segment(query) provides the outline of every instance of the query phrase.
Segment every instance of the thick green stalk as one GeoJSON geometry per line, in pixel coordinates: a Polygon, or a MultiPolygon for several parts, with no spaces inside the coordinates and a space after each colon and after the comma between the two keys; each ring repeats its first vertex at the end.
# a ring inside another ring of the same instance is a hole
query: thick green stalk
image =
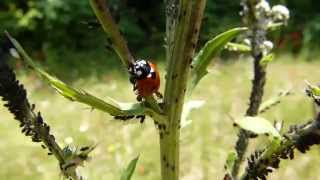
{"type": "Polygon", "coordinates": [[[191,62],[194,55],[195,48],[198,38],[202,18],[206,0],[199,0],[195,1],[189,0],[173,1],[167,0],[167,66],[166,85],[164,97],[165,109],[164,107],[168,120],[168,127],[161,128],[159,132],[160,136],[160,142],[161,174],[163,180],[175,180],[179,179],[179,149],[180,127],[180,123],[185,94],[186,90],[187,80],[191,62]]]}

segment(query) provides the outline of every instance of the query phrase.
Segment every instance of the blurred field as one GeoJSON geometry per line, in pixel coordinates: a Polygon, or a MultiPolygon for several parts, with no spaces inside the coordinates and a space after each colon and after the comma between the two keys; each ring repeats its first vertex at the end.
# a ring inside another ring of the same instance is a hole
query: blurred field
{"type": "MultiPolygon", "coordinates": [[[[61,144],[71,143],[76,145],[89,145],[98,143],[97,147],[92,154],[93,158],[80,172],[89,179],[99,179],[108,180],[119,179],[120,170],[136,155],[141,154],[133,179],[146,180],[158,180],[160,172],[159,161],[158,136],[151,120],[147,119],[144,124],[139,124],[137,120],[130,123],[117,122],[110,116],[77,103],[72,103],[57,94],[45,84],[32,74],[27,76],[22,74],[18,77],[26,86],[31,102],[36,104],[61,144]]],[[[210,74],[204,79],[196,90],[192,99],[206,100],[204,107],[192,112],[190,118],[194,122],[182,130],[181,141],[181,176],[183,180],[222,179],[224,172],[223,168],[226,156],[232,149],[236,138],[236,130],[232,125],[229,115],[234,117],[243,115],[247,107],[247,100],[250,92],[251,64],[249,60],[239,60],[235,62],[219,64],[212,68],[210,74]]],[[[57,161],[52,157],[48,156],[39,144],[35,144],[21,134],[18,124],[2,105],[0,111],[1,116],[0,133],[1,138],[0,145],[0,178],[9,180],[24,179],[59,179],[60,177],[57,161]]],[[[310,100],[304,95],[305,79],[315,83],[320,81],[320,62],[307,63],[296,59],[289,61],[289,57],[283,56],[268,67],[268,76],[265,99],[270,97],[285,89],[292,89],[294,94],[285,98],[281,104],[262,115],[270,120],[284,120],[286,129],[292,123],[308,121],[312,116],[312,108],[310,100]]],[[[110,96],[122,101],[131,101],[135,99],[132,88],[127,81],[127,77],[116,70],[112,70],[100,78],[90,77],[73,81],[74,86],[82,88],[100,97],[110,96]]],[[[306,156],[296,152],[296,159],[292,161],[282,161],[280,170],[275,172],[268,178],[277,180],[284,179],[319,179],[317,170],[320,159],[319,147],[314,147],[306,156]]],[[[262,147],[266,141],[255,140],[253,144],[262,147]]]]}

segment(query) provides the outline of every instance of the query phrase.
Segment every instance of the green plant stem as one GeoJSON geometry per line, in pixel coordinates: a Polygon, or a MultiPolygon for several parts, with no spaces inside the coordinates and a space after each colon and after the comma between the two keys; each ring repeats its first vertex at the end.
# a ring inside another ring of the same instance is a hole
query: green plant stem
{"type": "MultiPolygon", "coordinates": [[[[15,120],[20,121],[21,132],[26,136],[31,138],[33,142],[39,143],[43,143],[50,153],[52,153],[59,163],[61,168],[67,161],[64,156],[62,149],[56,141],[54,135],[51,134],[49,125],[45,122],[40,113],[35,113],[34,109],[35,105],[30,105],[29,101],[27,97],[27,93],[22,84],[20,84],[11,68],[1,58],[0,67],[0,74],[2,75],[0,79],[0,95],[2,98],[2,100],[6,102],[5,106],[14,116],[15,120]]],[[[74,168],[70,168],[65,170],[61,169],[62,172],[65,177],[71,177],[76,180],[81,177],[77,175],[76,166],[74,168]]]]}
{"type": "MultiPolygon", "coordinates": [[[[254,78],[252,82],[252,88],[250,97],[249,106],[246,112],[246,116],[255,116],[259,113],[259,109],[262,99],[264,92],[264,87],[266,80],[266,74],[265,67],[261,66],[260,62],[263,57],[262,53],[259,49],[260,44],[257,44],[257,39],[262,37],[258,32],[260,30],[258,26],[258,20],[255,15],[255,4],[258,3],[254,0],[247,0],[246,2],[249,9],[249,18],[248,23],[249,27],[252,31],[251,44],[251,54],[254,60],[254,78]]],[[[240,167],[244,160],[246,151],[248,147],[249,141],[250,133],[244,130],[240,130],[236,144],[237,158],[232,169],[232,178],[237,179],[240,167]]]]}
{"type": "Polygon", "coordinates": [[[126,42],[122,36],[116,24],[113,19],[107,6],[106,0],[89,0],[92,8],[98,19],[103,29],[106,33],[108,36],[108,40],[110,40],[110,42],[113,48],[119,56],[122,61],[123,64],[127,67],[130,63],[134,61],[134,59],[129,50],[127,46],[126,42]]]}
{"type": "MultiPolygon", "coordinates": [[[[252,82],[252,89],[250,97],[250,101],[249,106],[246,112],[246,116],[255,116],[258,114],[260,105],[262,101],[262,99],[264,92],[264,87],[266,80],[266,73],[265,69],[261,66],[260,65],[261,56],[255,56],[254,59],[254,78],[252,82]]],[[[249,142],[250,133],[244,130],[240,130],[236,144],[237,155],[237,159],[232,170],[232,176],[235,177],[238,175],[239,170],[240,166],[244,160],[246,151],[248,146],[249,142]]]]}
{"type": "Polygon", "coordinates": [[[167,1],[167,44],[167,68],[166,85],[164,97],[165,109],[164,107],[168,120],[168,127],[159,130],[160,138],[160,142],[161,174],[163,180],[179,180],[179,150],[180,128],[180,123],[185,94],[186,90],[187,80],[191,62],[194,55],[195,48],[198,38],[198,36],[204,9],[206,2],[205,0],[199,0],[195,1],[189,0],[183,0],[179,1],[167,1]]]}

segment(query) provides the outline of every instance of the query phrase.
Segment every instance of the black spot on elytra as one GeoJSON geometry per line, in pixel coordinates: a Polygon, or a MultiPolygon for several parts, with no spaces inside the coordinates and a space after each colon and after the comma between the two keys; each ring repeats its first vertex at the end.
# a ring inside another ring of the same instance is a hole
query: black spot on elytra
{"type": "Polygon", "coordinates": [[[154,79],[156,78],[156,73],[154,72],[151,73],[151,78],[154,79]]]}

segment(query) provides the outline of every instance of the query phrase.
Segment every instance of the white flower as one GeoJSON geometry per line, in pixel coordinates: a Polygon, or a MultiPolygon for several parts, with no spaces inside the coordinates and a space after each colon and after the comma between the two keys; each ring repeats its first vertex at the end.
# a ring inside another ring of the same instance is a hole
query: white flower
{"type": "Polygon", "coordinates": [[[264,0],[261,0],[260,3],[259,2],[256,6],[256,9],[260,9],[264,11],[265,12],[269,12],[271,10],[270,6],[268,2],[264,0]]]}
{"type": "Polygon", "coordinates": [[[243,43],[246,45],[251,46],[251,42],[250,39],[247,38],[243,40],[243,43]]]}
{"type": "Polygon", "coordinates": [[[262,47],[262,51],[264,55],[266,55],[272,50],[274,46],[272,42],[270,41],[264,41],[262,47]]]}
{"type": "Polygon", "coordinates": [[[264,41],[263,44],[267,51],[271,51],[272,50],[274,46],[272,42],[270,41],[264,41]]]}
{"type": "Polygon", "coordinates": [[[288,9],[286,9],[288,8],[282,5],[275,5],[274,7],[273,5],[271,12],[272,10],[272,14],[275,20],[280,20],[285,21],[289,19],[290,15],[290,13],[288,9]]]}

